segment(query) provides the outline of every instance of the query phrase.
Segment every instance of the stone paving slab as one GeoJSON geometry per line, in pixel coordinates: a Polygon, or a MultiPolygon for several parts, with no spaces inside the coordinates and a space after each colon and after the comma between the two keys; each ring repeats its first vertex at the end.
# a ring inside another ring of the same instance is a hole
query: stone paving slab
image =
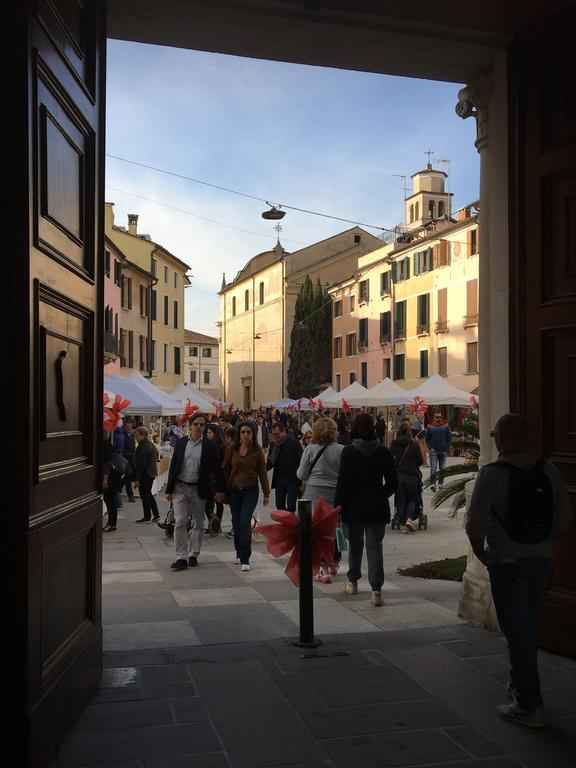
{"type": "Polygon", "coordinates": [[[200,640],[188,622],[182,621],[161,621],[126,624],[119,624],[104,626],[103,637],[104,650],[141,649],[166,648],[171,646],[194,645],[199,644],[200,640]]]}
{"type": "MultiPolygon", "coordinates": [[[[374,632],[376,628],[372,622],[362,618],[348,609],[339,602],[331,598],[326,598],[316,602],[314,612],[314,626],[315,634],[322,638],[323,635],[366,632],[374,632]]],[[[299,600],[289,600],[287,601],[273,601],[272,604],[294,622],[295,626],[299,626],[299,600]]]]}
{"type": "Polygon", "coordinates": [[[190,608],[208,606],[239,605],[253,603],[266,603],[266,599],[254,589],[248,586],[240,586],[238,587],[230,587],[218,589],[208,588],[188,590],[179,590],[172,593],[174,598],[181,608],[190,608]]]}

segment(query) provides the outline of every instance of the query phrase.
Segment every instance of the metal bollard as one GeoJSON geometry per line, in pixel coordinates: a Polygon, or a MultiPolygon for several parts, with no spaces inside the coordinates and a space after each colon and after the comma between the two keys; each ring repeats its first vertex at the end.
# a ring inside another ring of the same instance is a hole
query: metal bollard
{"type": "Polygon", "coordinates": [[[306,499],[299,499],[298,504],[300,560],[299,589],[299,601],[300,633],[299,640],[294,642],[294,645],[306,647],[318,647],[322,642],[314,637],[313,585],[312,570],[312,527],[311,523],[312,519],[311,501],[306,499]]]}

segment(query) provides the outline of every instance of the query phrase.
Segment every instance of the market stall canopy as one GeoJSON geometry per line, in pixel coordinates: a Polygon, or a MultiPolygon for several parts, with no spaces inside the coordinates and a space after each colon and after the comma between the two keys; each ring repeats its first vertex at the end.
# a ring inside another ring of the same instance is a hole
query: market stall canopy
{"type": "Polygon", "coordinates": [[[224,407],[220,402],[210,397],[194,387],[185,383],[183,383],[169,393],[171,397],[184,402],[189,400],[191,405],[195,405],[204,412],[211,413],[217,413],[216,405],[224,407]]]}
{"type": "Polygon", "coordinates": [[[104,376],[104,390],[119,395],[123,398],[131,401],[129,406],[123,410],[123,415],[177,415],[182,412],[182,405],[174,399],[170,405],[164,404],[137,385],[137,383],[129,377],[125,377],[106,374],[104,376]]]}
{"type": "Polygon", "coordinates": [[[318,394],[315,400],[321,400],[324,406],[326,399],[330,399],[337,396],[338,394],[335,389],[330,386],[318,394]]]}
{"type": "MultiPolygon", "coordinates": [[[[368,390],[364,396],[362,405],[372,407],[380,407],[399,404],[399,399],[404,398],[403,404],[407,404],[413,402],[413,398],[408,395],[407,391],[387,377],[368,390]]],[[[349,400],[350,405],[354,405],[353,400],[349,400]]]]}
{"type": "Polygon", "coordinates": [[[294,407],[297,401],[290,398],[283,398],[276,401],[270,403],[266,403],[264,407],[267,407],[279,409],[283,408],[294,407]]]}
{"type": "Polygon", "coordinates": [[[170,414],[166,413],[166,415],[177,415],[183,412],[182,401],[178,398],[176,398],[172,395],[165,392],[156,386],[138,372],[134,370],[127,378],[132,381],[143,391],[162,405],[164,409],[177,409],[175,412],[170,414]]]}
{"type": "Polygon", "coordinates": [[[444,378],[437,374],[433,374],[427,381],[415,388],[404,392],[404,397],[409,397],[408,401],[399,397],[389,404],[394,405],[401,405],[412,401],[417,397],[423,399],[427,405],[450,405],[462,407],[471,407],[473,403],[471,398],[471,394],[448,383],[444,378]]]}
{"type": "Polygon", "coordinates": [[[368,390],[356,381],[333,396],[327,399],[321,398],[325,408],[342,408],[346,402],[351,407],[360,407],[364,405],[364,401],[368,390]]]}

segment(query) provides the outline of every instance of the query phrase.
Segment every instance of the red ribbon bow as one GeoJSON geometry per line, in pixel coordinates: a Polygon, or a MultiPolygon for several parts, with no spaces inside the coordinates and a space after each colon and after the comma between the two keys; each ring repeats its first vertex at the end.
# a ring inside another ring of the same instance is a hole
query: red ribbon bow
{"type": "Polygon", "coordinates": [[[321,414],[324,410],[324,406],[323,403],[321,399],[316,400],[317,409],[321,414]]]}
{"type": "Polygon", "coordinates": [[[110,406],[110,396],[105,392],[103,398],[104,414],[103,429],[112,432],[117,428],[121,420],[121,411],[128,407],[132,402],[129,400],[124,400],[120,395],[116,395],[110,406]]]}
{"type": "Polygon", "coordinates": [[[316,401],[311,398],[309,398],[309,404],[311,409],[314,410],[317,408],[317,401],[316,401]]]}
{"type": "MultiPolygon", "coordinates": [[[[292,551],[292,555],[285,569],[285,573],[295,586],[299,587],[300,569],[299,521],[298,515],[287,511],[277,510],[271,513],[271,518],[280,524],[260,525],[257,530],[267,538],[267,551],[276,558],[292,551]]],[[[333,564],[336,530],[340,507],[333,508],[321,497],[317,503],[312,515],[312,572],[315,576],[323,562],[333,564]]]]}
{"type": "Polygon", "coordinates": [[[184,427],[192,415],[198,410],[199,410],[199,406],[195,405],[191,405],[188,399],[185,409],[184,415],[178,419],[178,424],[180,427],[184,427]]]}
{"type": "Polygon", "coordinates": [[[344,398],[342,398],[342,409],[345,413],[349,411],[350,409],[350,407],[346,399],[344,398]]]}
{"type": "Polygon", "coordinates": [[[477,396],[475,395],[471,395],[470,398],[471,403],[473,408],[479,409],[479,400],[477,396]]]}
{"type": "Polygon", "coordinates": [[[419,396],[414,396],[414,404],[407,408],[412,412],[417,413],[421,412],[423,413],[428,410],[428,406],[423,398],[419,396]]]}

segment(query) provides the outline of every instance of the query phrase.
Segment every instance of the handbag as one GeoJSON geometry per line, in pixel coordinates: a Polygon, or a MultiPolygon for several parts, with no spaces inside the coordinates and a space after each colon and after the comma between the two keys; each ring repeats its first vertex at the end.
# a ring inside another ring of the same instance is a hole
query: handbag
{"type": "Polygon", "coordinates": [[[110,462],[111,466],[122,476],[124,476],[126,472],[128,465],[128,460],[123,456],[115,451],[113,451],[110,462]]]}
{"type": "Polygon", "coordinates": [[[340,523],[336,529],[336,544],[339,552],[343,552],[348,550],[348,546],[346,537],[344,533],[343,527],[340,523]]]}
{"type": "Polygon", "coordinates": [[[169,537],[173,537],[174,533],[174,519],[173,502],[170,502],[169,508],[163,521],[162,522],[158,521],[157,523],[158,527],[159,527],[165,531],[165,535],[169,537]]]}

